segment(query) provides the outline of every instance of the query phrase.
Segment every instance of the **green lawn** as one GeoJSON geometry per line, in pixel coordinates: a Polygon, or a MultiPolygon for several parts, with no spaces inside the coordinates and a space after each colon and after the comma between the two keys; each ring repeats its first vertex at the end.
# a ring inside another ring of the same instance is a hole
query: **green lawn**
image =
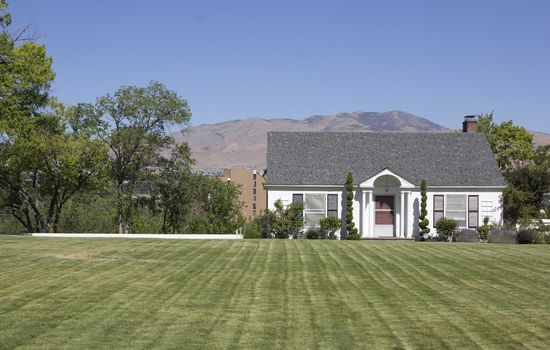
{"type": "Polygon", "coordinates": [[[242,241],[195,241],[0,237],[0,348],[42,349],[207,348],[344,348],[466,348],[516,349],[521,348],[550,348],[550,246],[426,243],[250,240],[242,241]]]}

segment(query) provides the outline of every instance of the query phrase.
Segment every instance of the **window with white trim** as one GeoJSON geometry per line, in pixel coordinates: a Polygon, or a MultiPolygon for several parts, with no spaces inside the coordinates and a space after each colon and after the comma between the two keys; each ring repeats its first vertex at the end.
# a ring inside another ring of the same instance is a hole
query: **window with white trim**
{"type": "Polygon", "coordinates": [[[305,193],[305,203],[304,212],[306,225],[312,226],[315,225],[319,225],[320,219],[325,217],[326,205],[326,197],[324,193],[305,193]]]}
{"type": "Polygon", "coordinates": [[[466,200],[466,195],[460,195],[448,194],[446,200],[446,213],[445,217],[455,219],[457,222],[459,227],[466,227],[466,217],[467,213],[466,200]]]}
{"type": "Polygon", "coordinates": [[[332,217],[330,216],[338,217],[338,195],[336,194],[328,194],[327,197],[327,217],[332,217]]]}
{"type": "Polygon", "coordinates": [[[434,195],[433,197],[434,201],[433,208],[433,225],[435,225],[439,219],[443,218],[444,216],[444,195],[434,195]]]}
{"type": "Polygon", "coordinates": [[[479,196],[477,195],[471,195],[469,196],[468,197],[468,227],[470,228],[474,228],[478,227],[479,217],[479,196]]]}
{"type": "Polygon", "coordinates": [[[294,193],[292,197],[292,203],[302,203],[303,205],[303,194],[298,194],[294,193]]]}

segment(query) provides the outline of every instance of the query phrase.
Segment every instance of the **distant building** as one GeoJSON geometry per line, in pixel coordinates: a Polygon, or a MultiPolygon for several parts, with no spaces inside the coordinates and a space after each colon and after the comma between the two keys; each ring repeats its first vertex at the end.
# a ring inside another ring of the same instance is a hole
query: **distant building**
{"type": "Polygon", "coordinates": [[[244,218],[254,218],[260,215],[266,208],[267,200],[266,191],[263,186],[265,179],[263,172],[261,171],[248,168],[231,168],[225,169],[223,177],[219,177],[224,181],[227,181],[235,184],[240,187],[241,193],[240,200],[245,204],[242,211],[244,218]]]}

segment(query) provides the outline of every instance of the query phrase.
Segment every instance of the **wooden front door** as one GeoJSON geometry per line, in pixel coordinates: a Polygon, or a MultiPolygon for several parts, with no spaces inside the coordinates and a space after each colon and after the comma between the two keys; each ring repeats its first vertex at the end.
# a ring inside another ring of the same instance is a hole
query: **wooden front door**
{"type": "Polygon", "coordinates": [[[375,196],[375,225],[394,225],[394,196],[375,196]]]}

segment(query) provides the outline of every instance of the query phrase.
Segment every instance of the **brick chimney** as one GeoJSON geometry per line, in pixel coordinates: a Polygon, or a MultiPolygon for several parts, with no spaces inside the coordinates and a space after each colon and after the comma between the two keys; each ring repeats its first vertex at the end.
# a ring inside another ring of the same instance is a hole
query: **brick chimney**
{"type": "Polygon", "coordinates": [[[478,130],[477,125],[478,121],[476,116],[470,115],[464,117],[463,128],[463,132],[466,133],[476,133],[478,130]]]}

